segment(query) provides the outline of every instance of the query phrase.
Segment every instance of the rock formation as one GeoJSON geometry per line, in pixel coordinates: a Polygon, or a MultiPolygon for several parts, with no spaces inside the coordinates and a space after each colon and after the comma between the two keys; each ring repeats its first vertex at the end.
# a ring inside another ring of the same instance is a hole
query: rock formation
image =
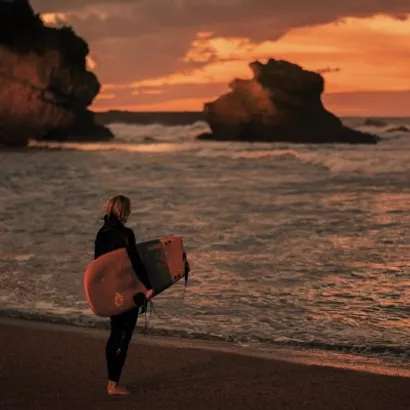
{"type": "Polygon", "coordinates": [[[55,28],[45,26],[39,16],[33,10],[27,0],[0,0],[0,144],[11,145],[26,145],[29,139],[67,139],[88,140],[89,136],[93,139],[108,139],[114,136],[108,128],[94,125],[93,116],[87,109],[100,90],[100,85],[96,76],[86,68],[86,60],[89,50],[87,43],[75,34],[70,27],[55,28]]]}
{"type": "Polygon", "coordinates": [[[258,141],[277,142],[282,141],[298,143],[376,143],[380,140],[378,136],[364,133],[345,127],[337,117],[325,109],[321,100],[321,96],[324,90],[324,78],[318,73],[308,71],[297,65],[286,61],[271,59],[264,65],[258,61],[249,64],[254,76],[251,80],[235,79],[230,85],[231,91],[212,102],[204,104],[204,110],[205,120],[210,126],[212,133],[200,135],[199,139],[219,140],[246,141],[254,142],[258,141]]]}

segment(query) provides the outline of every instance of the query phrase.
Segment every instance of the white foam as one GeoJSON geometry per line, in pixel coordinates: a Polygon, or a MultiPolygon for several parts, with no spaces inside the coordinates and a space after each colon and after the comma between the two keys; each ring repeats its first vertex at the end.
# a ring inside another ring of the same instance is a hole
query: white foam
{"type": "Polygon", "coordinates": [[[160,124],[149,124],[145,125],[139,124],[132,124],[114,123],[109,125],[109,127],[113,132],[118,140],[125,142],[142,142],[147,138],[154,141],[163,142],[190,141],[196,138],[201,133],[210,131],[206,123],[200,121],[192,124],[184,125],[168,126],[160,124]]]}
{"type": "Polygon", "coordinates": [[[401,150],[395,152],[391,152],[389,156],[384,155],[383,147],[364,150],[360,150],[360,147],[342,150],[339,148],[317,147],[313,150],[309,150],[305,146],[301,146],[294,149],[271,149],[259,150],[239,149],[234,147],[230,150],[228,149],[204,148],[197,153],[197,156],[202,157],[225,158],[236,160],[244,159],[255,160],[268,159],[297,161],[305,164],[309,164],[322,167],[336,174],[345,173],[354,173],[370,175],[378,173],[398,172],[410,170],[410,164],[405,159],[406,153],[401,150]]]}
{"type": "Polygon", "coordinates": [[[258,150],[238,149],[234,147],[230,146],[223,150],[214,145],[210,148],[204,148],[200,150],[197,154],[197,156],[202,157],[228,158],[233,159],[252,159],[275,158],[296,158],[300,157],[300,153],[296,150],[288,149],[264,149],[258,150]]]}
{"type": "Polygon", "coordinates": [[[13,258],[17,261],[20,262],[25,262],[31,259],[36,255],[32,254],[22,254],[21,255],[17,255],[13,258]]]}
{"type": "Polygon", "coordinates": [[[141,144],[119,143],[113,142],[80,143],[58,142],[53,142],[29,141],[29,147],[34,148],[61,149],[59,150],[91,151],[121,151],[139,153],[165,153],[189,150],[190,148],[187,144],[175,143],[161,143],[141,144]]]}

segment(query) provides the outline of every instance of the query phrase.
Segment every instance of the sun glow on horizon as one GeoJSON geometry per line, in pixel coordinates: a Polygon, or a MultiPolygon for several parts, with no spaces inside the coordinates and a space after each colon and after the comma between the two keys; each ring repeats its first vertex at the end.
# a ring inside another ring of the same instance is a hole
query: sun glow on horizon
{"type": "Polygon", "coordinates": [[[204,67],[184,73],[174,73],[165,77],[153,78],[133,83],[131,87],[160,87],[165,85],[194,84],[229,82],[236,77],[250,78],[248,65],[251,60],[258,59],[264,61],[271,57],[288,60],[311,70],[317,70],[330,65],[340,67],[340,72],[327,73],[327,92],[374,90],[377,80],[377,90],[402,90],[406,83],[410,84],[410,73],[408,66],[410,55],[410,43],[403,38],[410,40],[410,20],[400,21],[382,15],[367,19],[348,18],[342,23],[332,23],[315,27],[293,29],[278,41],[266,41],[258,44],[244,38],[200,37],[196,39],[184,57],[184,61],[209,62],[204,67]],[[390,56],[397,58],[394,65],[384,63],[390,56]]]}
{"type": "Polygon", "coordinates": [[[64,13],[41,13],[40,17],[44,24],[49,25],[55,25],[63,23],[67,21],[66,14],[64,13]]]}
{"type": "MultiPolygon", "coordinates": [[[[410,89],[410,71],[407,66],[410,59],[410,20],[400,20],[382,15],[377,15],[371,18],[348,18],[341,21],[318,26],[293,29],[277,41],[252,42],[248,38],[234,37],[236,38],[214,37],[213,33],[200,32],[183,58],[186,63],[200,63],[202,67],[170,74],[166,76],[150,78],[124,85],[109,84],[106,88],[113,92],[117,89],[129,89],[135,96],[140,90],[149,88],[152,95],[157,90],[160,95],[163,88],[172,86],[218,84],[224,83],[228,85],[234,78],[250,78],[252,74],[247,64],[254,60],[266,62],[268,58],[283,59],[300,65],[304,68],[315,71],[322,71],[326,81],[326,93],[372,91],[401,91],[410,89]]],[[[196,107],[200,98],[190,98],[176,103],[171,100],[144,105],[156,106],[159,104],[164,111],[176,106],[183,106],[183,101],[187,103],[186,110],[195,101],[196,107]]]]}

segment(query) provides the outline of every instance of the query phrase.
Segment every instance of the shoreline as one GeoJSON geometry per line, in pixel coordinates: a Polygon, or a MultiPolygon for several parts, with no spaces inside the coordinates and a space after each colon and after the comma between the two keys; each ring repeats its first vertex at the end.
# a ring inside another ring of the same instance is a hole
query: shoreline
{"type": "Polygon", "coordinates": [[[83,329],[61,325],[6,319],[1,319],[1,329],[0,348],[4,354],[0,358],[0,409],[55,410],[77,408],[91,410],[119,409],[174,410],[303,410],[408,410],[410,406],[409,377],[401,377],[392,374],[386,375],[318,365],[298,364],[273,357],[264,353],[240,354],[241,349],[223,346],[219,343],[202,343],[161,338],[146,338],[136,337],[129,350],[121,381],[133,392],[132,396],[120,398],[109,397],[106,392],[105,343],[107,332],[91,329],[83,329]]]}
{"type": "MultiPolygon", "coordinates": [[[[194,338],[186,338],[178,336],[150,335],[144,335],[142,327],[137,325],[132,341],[132,345],[143,346],[152,345],[171,348],[179,348],[206,351],[212,351],[268,360],[279,361],[300,365],[317,366],[339,369],[343,369],[380,375],[386,375],[410,378],[410,362],[408,365],[399,359],[388,359],[364,356],[364,355],[324,350],[316,348],[267,346],[262,344],[241,345],[223,341],[194,338]]],[[[105,341],[108,337],[109,328],[83,326],[75,324],[52,322],[20,317],[14,317],[0,316],[0,326],[2,325],[53,330],[90,336],[105,341]]]]}

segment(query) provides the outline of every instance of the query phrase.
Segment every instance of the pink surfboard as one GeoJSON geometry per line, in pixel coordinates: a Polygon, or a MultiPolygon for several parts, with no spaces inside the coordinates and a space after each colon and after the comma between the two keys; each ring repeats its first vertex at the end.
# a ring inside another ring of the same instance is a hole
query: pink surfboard
{"type": "MultiPolygon", "coordinates": [[[[90,308],[96,316],[109,317],[122,313],[136,307],[132,297],[139,292],[146,294],[147,290],[134,271],[125,247],[103,255],[91,262],[86,268],[83,282],[85,296],[90,308]]],[[[148,278],[153,290],[154,297],[168,288],[185,276],[186,269],[183,242],[182,238],[171,236],[137,244],[137,248],[148,274],[148,278]]]]}

